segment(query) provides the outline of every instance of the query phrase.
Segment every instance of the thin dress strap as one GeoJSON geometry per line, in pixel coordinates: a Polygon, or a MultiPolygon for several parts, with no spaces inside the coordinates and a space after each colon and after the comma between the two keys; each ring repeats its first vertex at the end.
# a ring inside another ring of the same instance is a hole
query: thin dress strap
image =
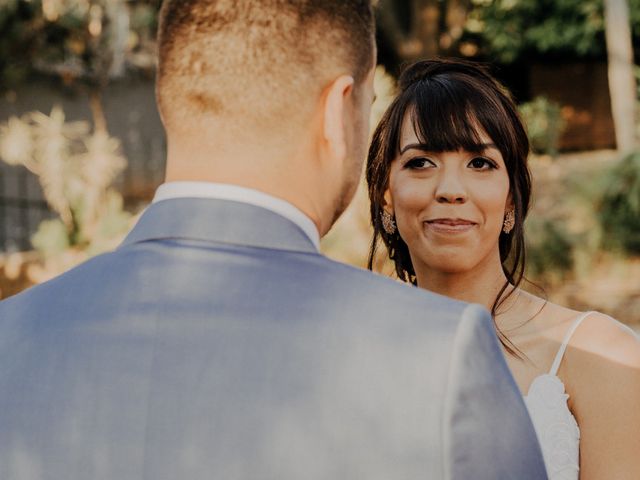
{"type": "Polygon", "coordinates": [[[589,311],[582,314],[575,319],[571,326],[568,330],[560,347],[557,353],[551,368],[549,372],[550,375],[556,376],[561,362],[565,352],[568,344],[571,338],[575,331],[584,319],[593,312],[589,311]]]}

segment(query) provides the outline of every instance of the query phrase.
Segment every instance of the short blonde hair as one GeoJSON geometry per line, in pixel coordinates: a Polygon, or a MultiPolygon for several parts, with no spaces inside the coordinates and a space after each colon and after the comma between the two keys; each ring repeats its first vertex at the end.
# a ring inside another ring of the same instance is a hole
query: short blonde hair
{"type": "Polygon", "coordinates": [[[252,122],[282,128],[287,121],[298,122],[309,112],[324,86],[336,76],[343,73],[352,74],[357,83],[364,79],[373,62],[374,19],[370,0],[166,0],[161,10],[158,38],[159,53],[157,79],[158,104],[165,122],[179,122],[205,115],[221,116],[228,122],[252,122]]]}

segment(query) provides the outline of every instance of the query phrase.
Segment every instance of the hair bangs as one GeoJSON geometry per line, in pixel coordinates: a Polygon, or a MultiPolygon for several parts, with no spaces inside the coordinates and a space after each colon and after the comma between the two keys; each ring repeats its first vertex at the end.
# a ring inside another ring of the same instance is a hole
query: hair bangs
{"type": "Polygon", "coordinates": [[[483,135],[488,135],[492,128],[487,128],[483,125],[485,118],[479,118],[476,112],[481,112],[487,107],[476,105],[470,100],[473,96],[466,85],[452,82],[447,79],[429,79],[422,81],[431,84],[426,88],[422,86],[416,86],[414,94],[415,102],[409,109],[414,130],[418,139],[428,151],[439,152],[465,150],[471,152],[482,152],[486,147],[487,142],[483,135]]]}

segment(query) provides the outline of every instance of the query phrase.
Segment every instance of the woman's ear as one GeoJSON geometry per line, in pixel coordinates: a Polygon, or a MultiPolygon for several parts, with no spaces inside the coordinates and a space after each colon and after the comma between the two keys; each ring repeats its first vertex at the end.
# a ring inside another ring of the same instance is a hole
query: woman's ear
{"type": "Polygon", "coordinates": [[[325,143],[328,151],[332,158],[340,161],[344,160],[347,156],[348,151],[346,125],[345,120],[348,113],[347,104],[348,98],[352,95],[354,83],[353,76],[342,75],[333,81],[326,89],[326,93],[324,97],[324,111],[323,134],[325,143]]]}
{"type": "Polygon", "coordinates": [[[513,201],[513,197],[511,192],[509,192],[505,206],[505,212],[512,210],[515,210],[515,205],[513,201]]]}
{"type": "Polygon", "coordinates": [[[394,215],[393,200],[389,187],[388,189],[388,186],[383,195],[383,204],[382,206],[384,210],[388,213],[393,216],[394,215]]]}

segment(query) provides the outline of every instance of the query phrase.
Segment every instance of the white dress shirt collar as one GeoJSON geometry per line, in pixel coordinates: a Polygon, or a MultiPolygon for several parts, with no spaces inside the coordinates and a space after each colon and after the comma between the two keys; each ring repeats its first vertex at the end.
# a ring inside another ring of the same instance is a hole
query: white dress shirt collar
{"type": "Polygon", "coordinates": [[[256,190],[234,185],[208,182],[189,182],[170,182],[160,185],[156,191],[153,201],[155,203],[164,200],[179,198],[207,198],[240,202],[264,208],[276,213],[290,220],[303,230],[319,251],[320,237],[317,228],[311,219],[295,206],[286,201],[256,190]]]}

